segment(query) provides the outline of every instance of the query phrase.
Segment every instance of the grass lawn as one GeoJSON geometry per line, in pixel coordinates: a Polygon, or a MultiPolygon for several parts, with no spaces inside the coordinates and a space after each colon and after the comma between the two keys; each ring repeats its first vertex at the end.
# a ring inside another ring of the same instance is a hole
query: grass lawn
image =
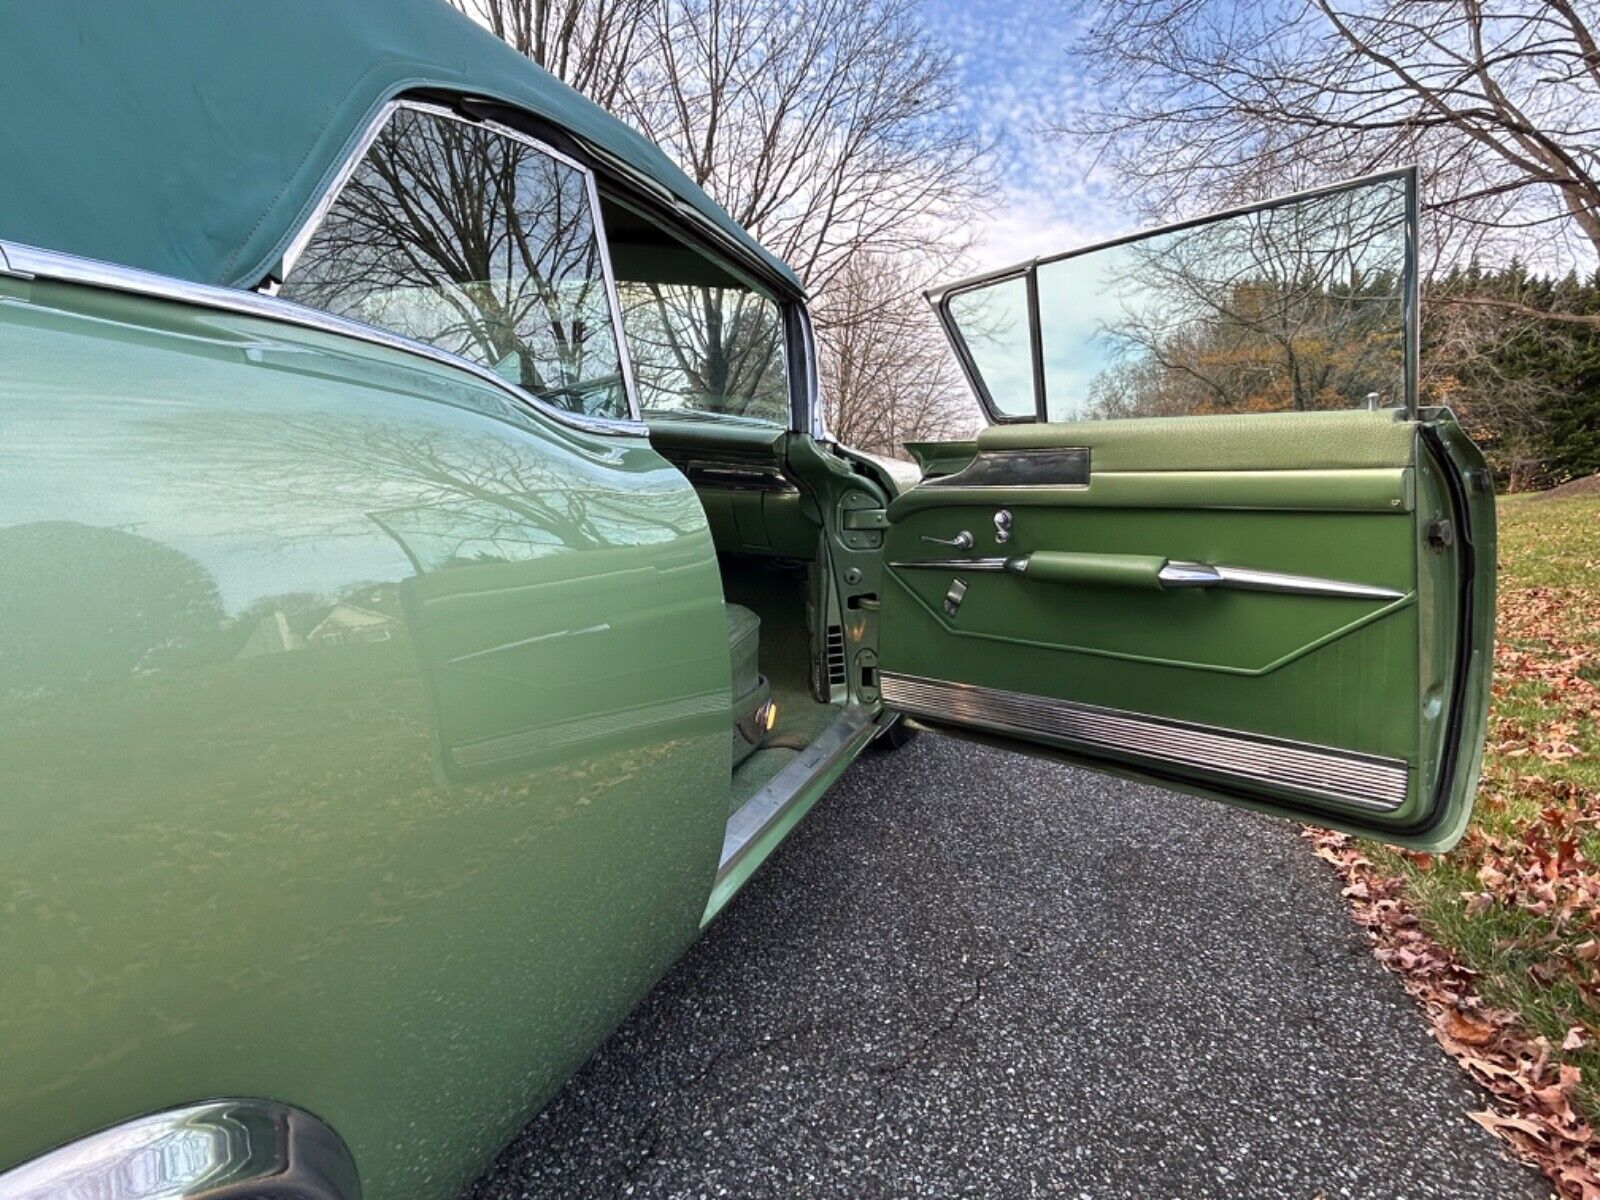
{"type": "Polygon", "coordinates": [[[1600,1126],[1600,496],[1547,499],[1518,495],[1499,504],[1499,595],[1494,697],[1484,771],[1471,828],[1460,846],[1445,857],[1410,855],[1367,844],[1363,849],[1380,873],[1400,876],[1407,900],[1427,931],[1475,973],[1477,990],[1491,1006],[1515,1012],[1532,1032],[1549,1040],[1551,1055],[1580,1069],[1582,1077],[1573,1101],[1589,1122],[1600,1126]]]}

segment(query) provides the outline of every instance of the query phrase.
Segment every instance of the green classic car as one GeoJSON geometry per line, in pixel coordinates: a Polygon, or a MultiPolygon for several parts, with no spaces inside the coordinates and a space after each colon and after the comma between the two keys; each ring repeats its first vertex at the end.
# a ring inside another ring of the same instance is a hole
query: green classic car
{"type": "Polygon", "coordinates": [[[973,440],[916,446],[911,478],[828,438],[804,287],[652,145],[437,0],[0,2],[0,1198],[450,1197],[628,1013],[865,746],[931,727],[1425,850],[1450,847],[1468,819],[1484,734],[1495,571],[1491,480],[1449,413],[1417,407],[1416,177],[1379,175],[965,281],[930,296],[991,424],[973,440]]]}

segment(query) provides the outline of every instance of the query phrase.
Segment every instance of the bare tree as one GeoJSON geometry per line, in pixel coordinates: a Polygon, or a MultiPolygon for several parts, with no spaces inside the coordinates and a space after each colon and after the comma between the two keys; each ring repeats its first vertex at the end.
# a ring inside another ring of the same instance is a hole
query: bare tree
{"type": "Polygon", "coordinates": [[[642,54],[641,33],[647,29],[646,14],[655,7],[656,0],[452,0],[461,10],[476,18],[519,52],[603,106],[615,107],[625,80],[642,54]]]}
{"type": "Polygon", "coordinates": [[[901,457],[904,442],[961,437],[969,432],[978,414],[902,259],[866,253],[855,255],[828,294],[826,317],[832,335],[822,344],[824,373],[830,381],[827,413],[830,430],[842,443],[873,452],[901,457]]]}
{"type": "MultiPolygon", "coordinates": [[[[914,0],[454,0],[518,49],[646,132],[675,156],[687,173],[772,251],[790,263],[811,290],[834,432],[846,441],[869,439],[881,450],[973,411],[952,378],[942,339],[910,281],[952,270],[967,248],[971,213],[987,193],[981,149],[957,113],[951,63],[921,28],[914,0]],[[863,324],[890,338],[877,343],[856,326],[863,324]],[[923,371],[925,378],[897,380],[895,371],[923,371]],[[935,397],[952,411],[934,420],[935,397]]],[[[699,314],[705,328],[739,329],[738,314],[699,314]]],[[[722,347],[710,346],[688,374],[712,374],[722,347]]],[[[689,323],[658,310],[656,326],[666,332],[689,323]]]]}
{"type": "Polygon", "coordinates": [[[1415,160],[1424,169],[1433,250],[1446,262],[1535,246],[1548,257],[1585,260],[1600,252],[1600,53],[1593,0],[1293,0],[1287,5],[1240,6],[1230,0],[1098,0],[1080,51],[1097,102],[1063,129],[1113,168],[1129,193],[1155,212],[1256,198],[1260,194],[1415,160]]]}
{"type": "Polygon", "coordinates": [[[978,147],[957,118],[949,59],[921,32],[911,0],[664,0],[651,10],[652,48],[628,84],[623,111],[677,156],[689,175],[822,295],[857,251],[949,256],[961,248],[961,232],[982,190],[978,147]]]}

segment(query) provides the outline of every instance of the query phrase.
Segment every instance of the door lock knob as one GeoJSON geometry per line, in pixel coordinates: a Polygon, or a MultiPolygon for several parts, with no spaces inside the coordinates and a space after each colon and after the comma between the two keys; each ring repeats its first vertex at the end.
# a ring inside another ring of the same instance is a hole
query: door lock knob
{"type": "Polygon", "coordinates": [[[995,540],[997,544],[1004,544],[1010,540],[1013,517],[1009,510],[1001,509],[994,514],[993,521],[995,529],[995,540]]]}

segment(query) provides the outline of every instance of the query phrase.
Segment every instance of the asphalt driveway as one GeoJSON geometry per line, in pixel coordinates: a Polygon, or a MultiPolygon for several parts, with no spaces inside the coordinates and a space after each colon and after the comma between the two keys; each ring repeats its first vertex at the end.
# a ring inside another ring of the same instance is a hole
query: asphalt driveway
{"type": "Polygon", "coordinates": [[[1504,1200],[1550,1196],[1539,1177],[1509,1162],[1466,1115],[1484,1102],[1427,1036],[1408,998],[1372,958],[1344,910],[1334,878],[1284,822],[927,735],[901,751],[860,761],[671,975],[468,1192],[471,1197],[931,1196],[1242,1197],[1504,1200]]]}

